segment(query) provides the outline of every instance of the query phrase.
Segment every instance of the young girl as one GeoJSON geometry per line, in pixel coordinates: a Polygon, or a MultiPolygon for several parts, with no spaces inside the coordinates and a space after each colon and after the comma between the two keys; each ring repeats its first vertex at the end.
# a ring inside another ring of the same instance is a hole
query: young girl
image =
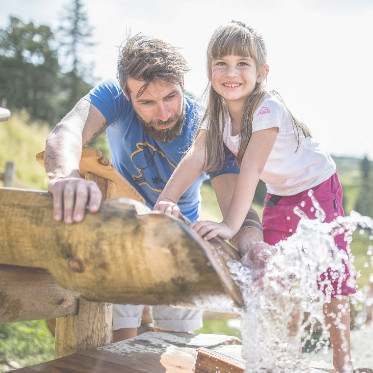
{"type": "MultiPolygon", "coordinates": [[[[269,70],[266,61],[266,49],[262,37],[253,29],[240,22],[232,22],[216,30],[208,46],[207,55],[207,66],[209,82],[209,99],[204,119],[193,146],[178,166],[158,199],[155,210],[179,215],[177,201],[182,194],[202,172],[212,172],[220,169],[223,165],[226,148],[236,155],[240,170],[235,187],[230,200],[229,207],[223,212],[223,221],[219,223],[208,221],[195,222],[191,226],[200,236],[208,240],[218,235],[224,239],[230,239],[237,233],[251,205],[259,178],[266,182],[267,190],[266,205],[263,212],[263,233],[265,242],[272,245],[292,235],[296,230],[299,218],[293,211],[296,205],[312,219],[316,219],[311,198],[308,192],[311,188],[314,196],[326,214],[325,223],[343,215],[341,187],[333,160],[312,137],[307,127],[293,117],[277,92],[265,91],[264,84],[269,70]]],[[[347,285],[349,275],[347,265],[344,273],[340,275],[344,280],[332,279],[329,273],[323,274],[333,283],[332,300],[324,306],[326,325],[330,325],[330,334],[333,347],[333,360],[335,371],[340,372],[351,371],[349,336],[350,323],[348,296],[356,291],[347,285]],[[341,318],[337,327],[332,316],[339,314],[341,318]]],[[[340,250],[347,251],[345,239],[337,236],[336,243],[340,250]]]]}

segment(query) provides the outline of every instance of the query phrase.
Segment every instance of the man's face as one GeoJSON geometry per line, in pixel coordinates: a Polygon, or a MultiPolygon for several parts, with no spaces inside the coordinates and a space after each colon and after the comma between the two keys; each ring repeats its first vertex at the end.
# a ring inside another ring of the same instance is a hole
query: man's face
{"type": "Polygon", "coordinates": [[[145,82],[129,78],[127,82],[130,93],[129,99],[133,107],[145,129],[146,132],[156,140],[163,142],[169,142],[173,140],[180,134],[185,117],[184,108],[184,94],[180,85],[159,79],[151,82],[143,92],[139,96],[139,92],[143,89],[145,82]]]}

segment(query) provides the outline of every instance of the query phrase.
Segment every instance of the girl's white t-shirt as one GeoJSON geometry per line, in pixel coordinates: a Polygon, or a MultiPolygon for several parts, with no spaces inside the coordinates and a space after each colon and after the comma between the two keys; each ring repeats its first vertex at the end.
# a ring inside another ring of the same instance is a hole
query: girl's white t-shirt
{"type": "MultiPolygon", "coordinates": [[[[300,132],[299,135],[299,149],[296,131],[289,113],[282,101],[274,92],[267,92],[261,104],[255,112],[253,117],[252,130],[253,133],[258,131],[276,127],[280,129],[274,146],[261,175],[261,179],[265,182],[269,193],[284,196],[294,195],[320,184],[332,176],[336,171],[336,167],[335,163],[331,157],[314,138],[306,137],[300,132]]],[[[227,108],[225,107],[226,112],[224,116],[226,118],[223,135],[224,142],[230,151],[237,155],[240,142],[240,134],[232,136],[232,129],[230,116],[227,108]]],[[[207,129],[206,120],[202,125],[201,129],[207,129]]]]}

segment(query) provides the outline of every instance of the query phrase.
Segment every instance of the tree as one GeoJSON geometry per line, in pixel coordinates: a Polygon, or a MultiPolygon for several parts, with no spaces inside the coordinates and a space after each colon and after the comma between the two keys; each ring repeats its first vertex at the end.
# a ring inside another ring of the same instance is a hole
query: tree
{"type": "Polygon", "coordinates": [[[63,23],[59,28],[59,32],[61,40],[61,47],[65,52],[65,57],[67,57],[68,73],[66,74],[67,80],[66,82],[70,91],[69,102],[71,106],[75,104],[87,90],[85,79],[90,78],[85,65],[81,59],[81,51],[86,49],[94,45],[91,41],[93,27],[89,26],[87,15],[83,7],[82,0],[72,0],[71,7],[66,7],[63,17],[63,23]]]}
{"type": "Polygon", "coordinates": [[[31,119],[39,119],[47,121],[53,120],[54,115],[54,107],[53,102],[54,92],[57,88],[57,81],[60,68],[57,57],[57,53],[54,47],[54,36],[50,28],[44,25],[36,26],[33,22],[27,23],[22,22],[19,18],[10,16],[9,26],[5,29],[0,29],[0,99],[6,99],[8,103],[8,107],[12,109],[25,109],[29,112],[31,119]]]}
{"type": "Polygon", "coordinates": [[[364,179],[369,179],[370,167],[370,162],[367,156],[365,156],[361,162],[361,167],[362,175],[364,179]]]}

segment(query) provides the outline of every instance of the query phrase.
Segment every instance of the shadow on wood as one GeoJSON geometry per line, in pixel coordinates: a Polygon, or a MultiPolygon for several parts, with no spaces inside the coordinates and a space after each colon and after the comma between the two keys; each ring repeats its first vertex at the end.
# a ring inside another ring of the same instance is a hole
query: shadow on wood
{"type": "Polygon", "coordinates": [[[223,241],[215,240],[214,246],[200,238],[184,223],[167,215],[149,211],[144,205],[130,199],[112,199],[104,202],[99,212],[94,214],[88,213],[82,223],[69,225],[54,221],[52,215],[52,199],[48,192],[0,188],[0,234],[1,264],[20,266],[46,268],[60,285],[69,290],[76,296],[83,297],[89,300],[114,303],[147,304],[162,304],[204,307],[206,301],[213,300],[216,296],[231,299],[236,306],[242,306],[241,293],[230,277],[227,261],[238,258],[238,253],[223,241]]]}

